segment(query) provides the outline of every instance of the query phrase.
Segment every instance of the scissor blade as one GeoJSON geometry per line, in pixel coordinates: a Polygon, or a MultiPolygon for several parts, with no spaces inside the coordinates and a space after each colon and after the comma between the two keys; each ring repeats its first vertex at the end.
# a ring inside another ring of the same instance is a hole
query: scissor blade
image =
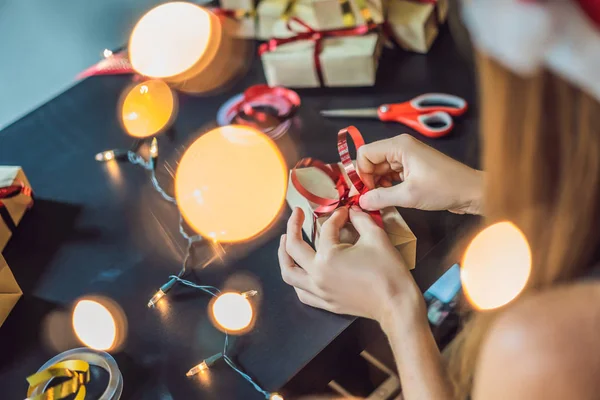
{"type": "Polygon", "coordinates": [[[348,109],[326,110],[321,110],[321,115],[325,117],[329,117],[338,118],[342,117],[353,118],[378,118],[378,113],[376,108],[366,108],[364,109],[348,109]]]}

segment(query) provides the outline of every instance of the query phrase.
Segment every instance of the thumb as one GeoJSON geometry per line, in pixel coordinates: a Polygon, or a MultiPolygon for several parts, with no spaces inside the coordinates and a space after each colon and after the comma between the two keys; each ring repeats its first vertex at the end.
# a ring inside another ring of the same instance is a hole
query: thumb
{"type": "Polygon", "coordinates": [[[378,210],[391,206],[410,207],[409,200],[409,194],[407,188],[407,183],[401,183],[391,187],[380,187],[367,192],[360,197],[360,206],[364,209],[369,211],[378,210]]]}

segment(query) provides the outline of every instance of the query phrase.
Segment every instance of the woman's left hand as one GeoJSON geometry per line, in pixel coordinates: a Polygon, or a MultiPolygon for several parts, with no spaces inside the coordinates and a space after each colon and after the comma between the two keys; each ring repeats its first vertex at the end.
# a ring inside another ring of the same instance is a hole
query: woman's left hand
{"type": "Polygon", "coordinates": [[[394,248],[386,234],[372,219],[368,214],[357,208],[341,208],[335,211],[321,227],[318,249],[316,253],[302,238],[302,226],[305,216],[301,209],[296,208],[289,220],[286,234],[282,236],[278,254],[283,280],[294,287],[300,300],[305,304],[340,314],[347,314],[374,319],[381,323],[392,312],[421,309],[422,296],[399,252],[394,248]],[[340,231],[349,220],[361,236],[355,244],[340,244],[340,231]]]}

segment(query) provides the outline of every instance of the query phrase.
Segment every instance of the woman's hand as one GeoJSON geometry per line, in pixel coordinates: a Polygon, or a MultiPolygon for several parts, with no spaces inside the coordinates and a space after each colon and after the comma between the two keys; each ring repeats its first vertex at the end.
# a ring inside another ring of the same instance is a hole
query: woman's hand
{"type": "Polygon", "coordinates": [[[347,314],[369,318],[382,322],[391,313],[407,313],[407,323],[415,310],[424,315],[424,304],[422,296],[400,254],[391,244],[386,234],[372,219],[369,215],[357,208],[343,208],[337,209],[321,227],[318,252],[302,239],[302,226],[304,219],[304,214],[301,209],[295,209],[288,223],[287,234],[282,236],[278,254],[283,280],[294,287],[300,300],[308,305],[341,314],[347,314]],[[340,243],[340,231],[349,219],[361,237],[354,245],[340,243]]]}
{"type": "Polygon", "coordinates": [[[369,188],[374,188],[376,183],[382,187],[370,191],[362,196],[360,200],[361,207],[366,210],[378,210],[388,206],[395,206],[428,210],[449,210],[456,213],[480,214],[483,189],[483,174],[459,162],[428,146],[409,135],[405,134],[393,138],[364,145],[359,149],[357,159],[358,173],[369,188]],[[392,187],[392,182],[402,182],[392,187]]]}

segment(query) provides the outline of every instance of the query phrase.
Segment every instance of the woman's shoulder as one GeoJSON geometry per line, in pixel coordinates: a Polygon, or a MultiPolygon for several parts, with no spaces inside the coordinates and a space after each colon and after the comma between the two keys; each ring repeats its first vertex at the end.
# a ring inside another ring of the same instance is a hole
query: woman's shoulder
{"type": "Polygon", "coordinates": [[[483,343],[477,367],[474,395],[483,390],[477,398],[496,398],[490,391],[499,391],[503,398],[527,399],[548,398],[597,398],[600,388],[597,378],[600,371],[600,281],[596,280],[560,286],[527,296],[506,309],[496,320],[483,343]]]}

